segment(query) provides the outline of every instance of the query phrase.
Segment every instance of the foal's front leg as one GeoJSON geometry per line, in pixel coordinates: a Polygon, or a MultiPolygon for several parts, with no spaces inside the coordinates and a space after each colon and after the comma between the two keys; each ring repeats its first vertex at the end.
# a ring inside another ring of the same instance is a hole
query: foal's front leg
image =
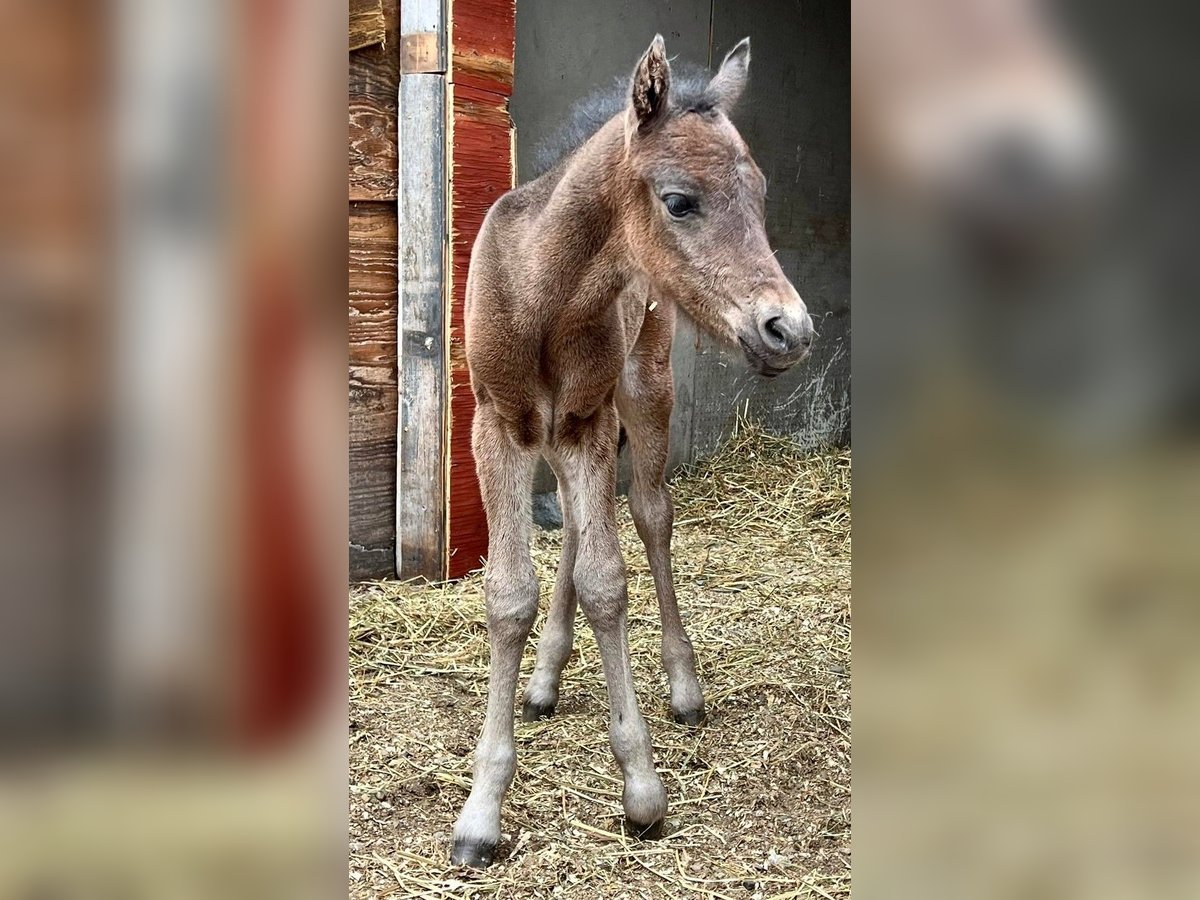
{"type": "Polygon", "coordinates": [[[666,791],[655,769],[649,731],[639,709],[634,688],[627,635],[627,593],[626,574],[617,536],[615,498],[615,461],[618,425],[615,407],[607,403],[586,420],[575,419],[565,428],[556,428],[556,439],[552,452],[556,470],[561,472],[573,502],[578,538],[573,578],[578,601],[593,628],[604,669],[610,709],[610,743],[624,777],[623,806],[627,823],[634,833],[652,837],[659,832],[666,813],[666,791]]]}
{"type": "Polygon", "coordinates": [[[529,549],[531,519],[530,498],[536,449],[519,445],[488,403],[478,405],[473,431],[473,448],[489,525],[489,546],[484,585],[491,656],[486,718],[475,754],[472,790],[454,827],[451,863],[482,867],[489,865],[500,837],[500,812],[503,798],[515,772],[516,757],[513,731],[515,691],[523,648],[537,612],[538,584],[529,549]]]}
{"type": "Polygon", "coordinates": [[[632,481],[629,494],[630,510],[638,533],[645,548],[656,590],[662,630],[662,660],[670,686],[672,715],[677,723],[699,726],[706,718],[704,698],[696,673],[694,651],[681,619],[673,583],[671,544],[673,528],[673,502],[664,478],[669,448],[670,417],[673,404],[673,386],[668,344],[664,355],[639,359],[627,369],[617,392],[617,403],[629,440],[632,459],[632,481]]]}

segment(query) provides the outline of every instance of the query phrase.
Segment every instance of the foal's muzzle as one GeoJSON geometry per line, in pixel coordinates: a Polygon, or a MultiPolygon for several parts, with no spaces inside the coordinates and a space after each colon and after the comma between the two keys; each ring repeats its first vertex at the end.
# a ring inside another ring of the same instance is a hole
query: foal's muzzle
{"type": "Polygon", "coordinates": [[[737,337],[751,368],[759,374],[769,377],[777,376],[808,356],[815,335],[811,318],[802,303],[798,301],[794,303],[764,305],[755,315],[752,327],[743,328],[737,337]]]}

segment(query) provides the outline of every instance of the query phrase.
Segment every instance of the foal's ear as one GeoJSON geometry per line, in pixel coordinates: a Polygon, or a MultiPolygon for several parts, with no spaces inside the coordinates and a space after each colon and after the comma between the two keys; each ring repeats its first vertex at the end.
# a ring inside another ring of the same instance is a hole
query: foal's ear
{"type": "Polygon", "coordinates": [[[668,96],[670,84],[670,69],[662,36],[658,33],[635,67],[631,87],[631,105],[640,130],[648,129],[664,117],[668,108],[668,96]]]}
{"type": "Polygon", "coordinates": [[[750,40],[747,36],[735,46],[726,56],[718,72],[710,82],[705,92],[714,105],[728,113],[732,110],[743,92],[748,79],[748,68],[750,60],[750,40]]]}

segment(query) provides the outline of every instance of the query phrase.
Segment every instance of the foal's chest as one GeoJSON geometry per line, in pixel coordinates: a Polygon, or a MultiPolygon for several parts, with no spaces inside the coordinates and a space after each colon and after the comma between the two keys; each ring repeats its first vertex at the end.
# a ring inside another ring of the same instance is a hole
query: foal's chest
{"type": "Polygon", "coordinates": [[[554,405],[556,410],[578,416],[585,416],[605,402],[610,402],[628,357],[637,341],[645,319],[649,283],[639,280],[628,284],[603,312],[554,336],[549,349],[552,356],[554,405]]]}

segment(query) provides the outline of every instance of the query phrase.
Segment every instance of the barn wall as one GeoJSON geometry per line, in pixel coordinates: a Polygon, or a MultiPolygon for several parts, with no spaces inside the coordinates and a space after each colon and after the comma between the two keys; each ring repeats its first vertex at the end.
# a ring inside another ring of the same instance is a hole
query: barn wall
{"type": "MultiPolygon", "coordinates": [[[[715,66],[738,40],[749,34],[752,46],[751,86],[735,120],[769,181],[766,228],[782,266],[808,304],[820,336],[808,363],[770,382],[749,373],[739,352],[726,350],[682,320],[673,353],[677,399],[672,424],[672,464],[691,461],[711,451],[732,428],[736,411],[744,411],[812,445],[848,442],[850,374],[849,321],[850,282],[849,5],[842,0],[678,0],[648,4],[637,0],[560,0],[554,4],[518,3],[515,82],[511,113],[517,130],[518,182],[530,169],[535,145],[559,125],[575,101],[617,76],[625,76],[656,32],[663,33],[671,57],[715,66]]],[[[540,491],[552,488],[553,477],[544,467],[537,480],[540,491]]]]}
{"type": "Polygon", "coordinates": [[[465,350],[465,311],[466,285],[471,251],[488,210],[513,185],[512,128],[507,105],[513,88],[514,0],[456,0],[451,6],[451,61],[450,220],[449,351],[449,387],[448,506],[446,574],[453,579],[481,566],[487,551],[487,523],[471,447],[471,430],[475,408],[465,350]]]}
{"type": "Polygon", "coordinates": [[[394,574],[396,481],[397,369],[397,127],[399,0],[388,0],[376,5],[356,1],[351,4],[350,43],[361,47],[349,52],[349,286],[349,555],[351,580],[388,577],[394,574]]]}
{"type": "Polygon", "coordinates": [[[486,526],[470,451],[470,430],[474,407],[465,361],[462,310],[469,253],[486,209],[512,185],[511,130],[506,103],[512,88],[514,0],[404,0],[351,0],[349,7],[349,232],[350,580],[395,576],[454,577],[478,566],[486,547],[486,526]]]}

